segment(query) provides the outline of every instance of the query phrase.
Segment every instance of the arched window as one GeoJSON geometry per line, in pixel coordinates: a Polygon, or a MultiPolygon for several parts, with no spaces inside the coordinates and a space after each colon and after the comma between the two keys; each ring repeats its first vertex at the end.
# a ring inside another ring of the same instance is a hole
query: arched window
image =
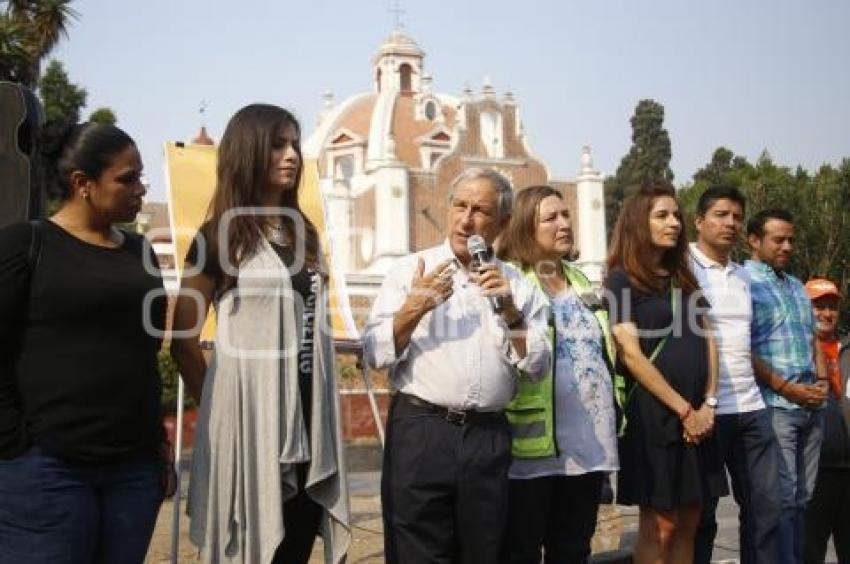
{"type": "Polygon", "coordinates": [[[354,170],[354,161],[352,155],[343,155],[335,159],[334,168],[335,168],[334,175],[337,179],[349,180],[353,176],[354,170]]]}
{"type": "Polygon", "coordinates": [[[379,94],[381,90],[381,79],[382,73],[380,68],[378,68],[376,74],[376,89],[379,94]]]}
{"type": "Polygon", "coordinates": [[[412,90],[411,77],[412,73],[412,69],[410,65],[406,63],[399,66],[400,82],[400,90],[403,92],[409,92],[412,90]]]}
{"type": "Polygon", "coordinates": [[[502,114],[489,110],[480,113],[480,132],[481,140],[487,154],[491,158],[504,158],[504,152],[502,142],[502,114]]]}
{"type": "Polygon", "coordinates": [[[427,101],[425,108],[425,116],[429,121],[433,121],[436,117],[436,104],[432,101],[427,101]]]}

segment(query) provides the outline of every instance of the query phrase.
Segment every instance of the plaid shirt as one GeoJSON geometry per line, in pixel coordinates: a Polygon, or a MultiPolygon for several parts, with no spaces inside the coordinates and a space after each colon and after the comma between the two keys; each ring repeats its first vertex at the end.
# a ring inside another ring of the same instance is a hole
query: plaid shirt
{"type": "MultiPolygon", "coordinates": [[[[751,339],[753,353],[769,364],[776,374],[793,383],[814,383],[817,377],[813,354],[813,342],[815,334],[815,320],[812,305],[803,285],[798,279],[788,274],[780,278],[769,265],[749,260],[744,264],[751,277],[751,289],[753,304],[753,313],[751,339]]],[[[769,406],[790,409],[800,408],[765,386],[761,386],[765,401],[769,406]]]]}

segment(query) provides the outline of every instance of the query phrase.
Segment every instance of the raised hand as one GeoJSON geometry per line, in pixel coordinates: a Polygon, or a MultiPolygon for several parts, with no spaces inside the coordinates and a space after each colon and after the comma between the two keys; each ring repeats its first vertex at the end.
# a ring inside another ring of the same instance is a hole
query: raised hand
{"type": "Polygon", "coordinates": [[[440,304],[446,301],[453,294],[453,285],[452,276],[454,272],[453,259],[443,261],[427,274],[424,273],[424,261],[420,256],[412,279],[411,290],[405,304],[406,309],[421,316],[435,308],[440,304]]]}

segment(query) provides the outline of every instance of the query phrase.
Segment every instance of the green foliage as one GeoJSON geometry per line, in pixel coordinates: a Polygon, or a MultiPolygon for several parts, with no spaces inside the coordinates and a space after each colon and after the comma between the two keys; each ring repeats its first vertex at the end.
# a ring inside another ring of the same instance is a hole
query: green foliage
{"type": "Polygon", "coordinates": [[[734,153],[728,149],[722,146],[717,148],[712,156],[711,162],[694,174],[694,181],[703,181],[712,184],[719,184],[723,183],[726,176],[731,170],[733,166],[734,153]]]}
{"type": "MultiPolygon", "coordinates": [[[[162,382],[162,405],[165,413],[174,413],[176,410],[178,395],[178,384],[180,376],[176,363],[171,356],[167,348],[163,347],[159,352],[158,357],[158,366],[159,372],[162,382]]],[[[184,392],[184,408],[188,409],[196,405],[190,394],[184,392]]]]}
{"type": "Polygon", "coordinates": [[[30,55],[23,39],[25,35],[25,26],[6,13],[0,13],[0,80],[15,82],[23,82],[25,72],[30,60],[30,55]]]}
{"type": "Polygon", "coordinates": [[[67,37],[68,24],[78,17],[78,13],[70,6],[72,0],[8,0],[0,3],[6,7],[0,14],[0,79],[21,83],[32,88],[37,84],[42,60],[53,50],[62,37],[67,37]]]}
{"type": "Polygon", "coordinates": [[[617,181],[627,186],[647,182],[662,180],[672,181],[674,175],[669,166],[672,155],[670,138],[667,130],[663,127],[664,109],[662,105],[650,99],[644,99],[637,104],[634,114],[630,121],[632,128],[632,145],[628,154],[624,156],[615,174],[617,181]]]}
{"type": "MultiPolygon", "coordinates": [[[[794,169],[776,164],[766,150],[762,154],[754,166],[743,157],[731,155],[731,151],[722,147],[716,150],[710,162],[695,173],[693,182],[680,190],[679,196],[692,240],[696,237],[693,221],[699,196],[711,185],[722,184],[738,187],[747,198],[747,216],[765,208],[783,208],[792,213],[795,219],[795,248],[791,272],[804,281],[815,276],[827,277],[837,283],[846,296],[842,305],[844,331],[850,330],[850,300],[847,295],[850,281],[850,159],[844,159],[837,168],[826,164],[813,173],[799,166],[794,169]]],[[[738,262],[750,256],[746,241],[742,238],[733,256],[738,262]]]]}
{"type": "Polygon", "coordinates": [[[630,122],[632,129],[632,145],[629,151],[622,159],[614,176],[610,176],[605,180],[606,223],[610,234],[618,215],[623,201],[634,188],[646,182],[661,181],[672,181],[674,175],[669,165],[672,157],[671,143],[668,132],[663,126],[664,110],[662,105],[650,99],[645,99],[638,102],[630,122]]]}
{"type": "Polygon", "coordinates": [[[101,124],[115,125],[117,122],[117,116],[111,108],[105,107],[100,107],[93,111],[89,116],[88,121],[101,124]]]}
{"type": "MultiPolygon", "coordinates": [[[[86,103],[87,93],[85,89],[71,82],[61,62],[53,59],[48,65],[39,82],[39,92],[46,115],[46,122],[42,128],[41,141],[45,146],[55,146],[58,142],[57,137],[63,131],[62,124],[79,122],[80,112],[86,103]]],[[[58,179],[53,171],[55,163],[49,162],[46,158],[42,158],[39,165],[43,172],[44,188],[48,197],[48,214],[57,210],[62,205],[62,200],[59,196],[62,192],[58,179]]]]}
{"type": "Polygon", "coordinates": [[[62,63],[53,59],[48,65],[39,83],[39,91],[44,107],[47,122],[70,122],[75,123],[79,122],[81,109],[86,105],[87,93],[85,89],[71,83],[62,63]]]}

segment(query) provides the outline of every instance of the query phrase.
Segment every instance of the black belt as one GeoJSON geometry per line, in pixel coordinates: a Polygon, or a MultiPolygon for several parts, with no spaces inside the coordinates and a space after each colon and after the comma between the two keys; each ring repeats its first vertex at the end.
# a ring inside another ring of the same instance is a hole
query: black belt
{"type": "Polygon", "coordinates": [[[455,425],[461,426],[469,424],[488,424],[502,421],[504,417],[502,411],[486,412],[471,409],[465,410],[461,409],[449,408],[434,404],[413,395],[398,392],[396,395],[398,401],[421,412],[436,415],[455,425]]]}

